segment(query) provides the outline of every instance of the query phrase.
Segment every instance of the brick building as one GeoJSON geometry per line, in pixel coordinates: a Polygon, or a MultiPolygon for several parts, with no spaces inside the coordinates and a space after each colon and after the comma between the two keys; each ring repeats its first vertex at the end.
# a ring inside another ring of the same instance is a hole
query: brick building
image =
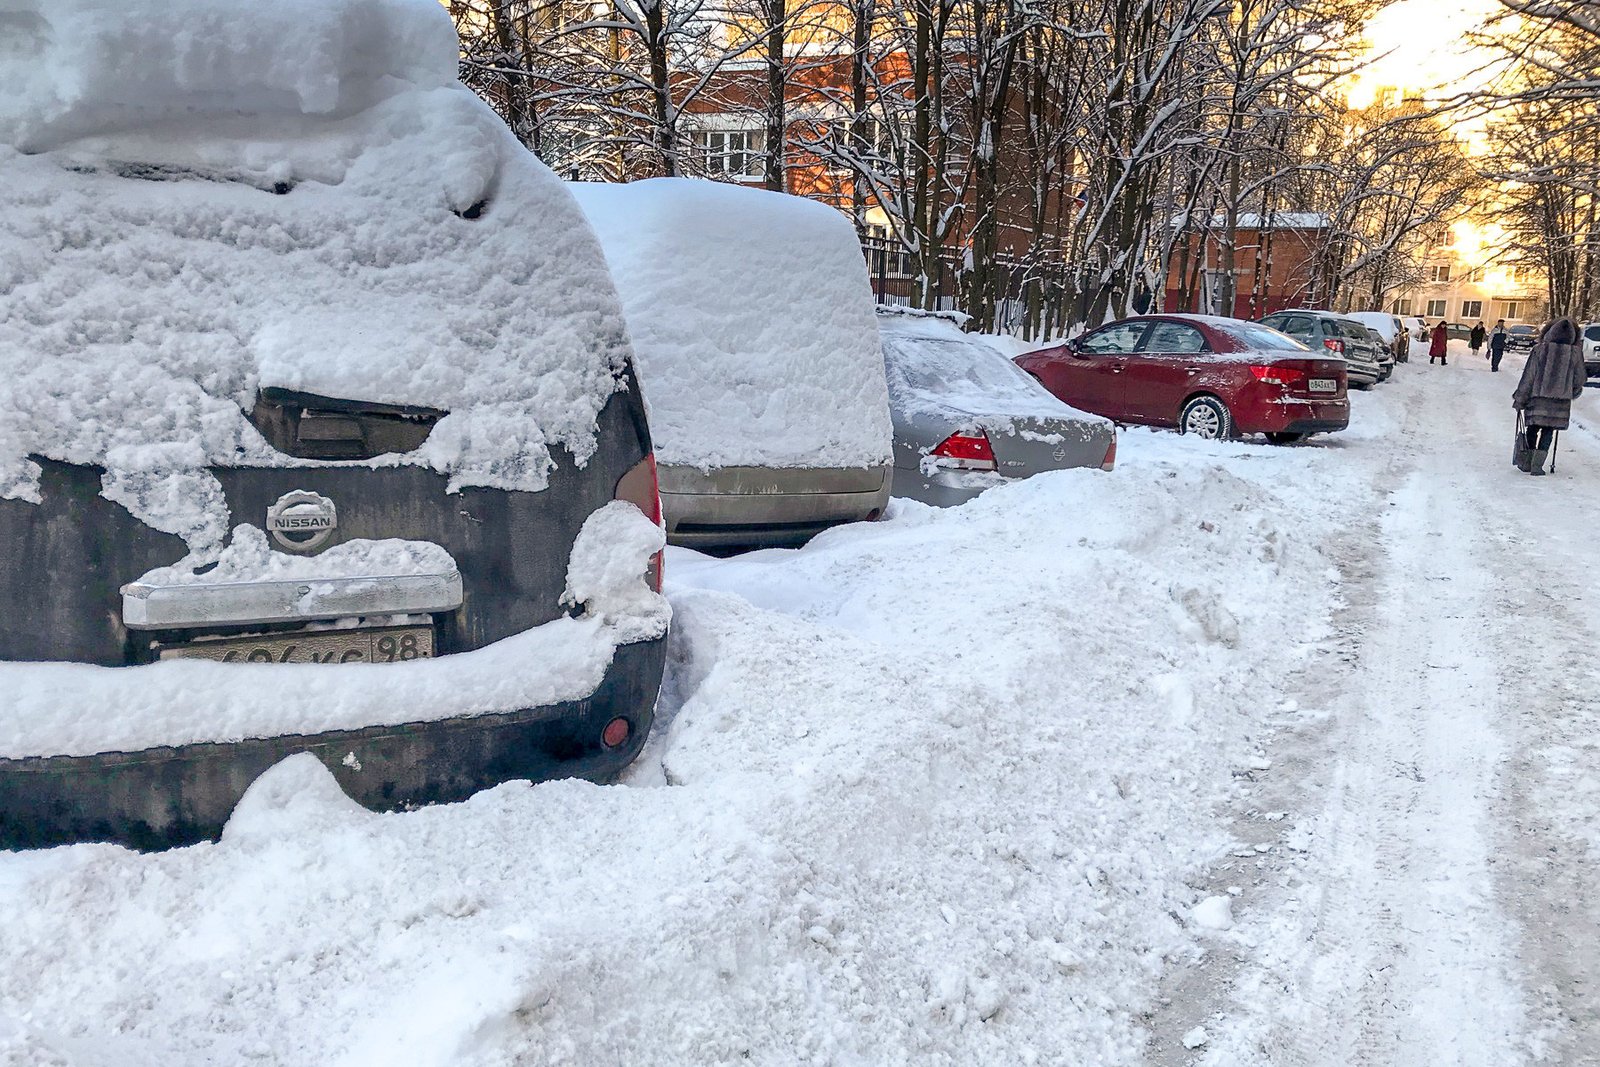
{"type": "Polygon", "coordinates": [[[1321,214],[1301,212],[1270,215],[1240,214],[1237,225],[1234,256],[1235,292],[1232,308],[1223,306],[1226,292],[1219,235],[1222,220],[1216,219],[1211,233],[1191,235],[1177,247],[1170,262],[1162,307],[1169,311],[1188,311],[1253,319],[1292,306],[1320,307],[1317,282],[1317,259],[1329,236],[1328,220],[1321,214]]]}

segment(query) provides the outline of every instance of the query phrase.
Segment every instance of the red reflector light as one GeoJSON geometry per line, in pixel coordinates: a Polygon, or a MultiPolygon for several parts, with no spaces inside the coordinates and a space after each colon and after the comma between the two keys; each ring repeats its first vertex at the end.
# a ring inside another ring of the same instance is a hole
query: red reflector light
{"type": "Polygon", "coordinates": [[[996,470],[996,464],[991,445],[986,435],[981,430],[974,434],[954,433],[929,452],[944,466],[975,470],[996,470]]]}
{"type": "MultiPolygon", "coordinates": [[[[663,515],[659,489],[658,473],[654,456],[652,451],[631,468],[617,483],[614,492],[614,499],[630,502],[658,526],[662,525],[663,515]]],[[[650,584],[656,592],[661,592],[664,569],[663,553],[657,553],[652,557],[649,575],[650,584]]]]}
{"type": "Polygon", "coordinates": [[[626,718],[618,717],[607,723],[602,732],[601,739],[604,746],[608,748],[617,748],[625,744],[631,734],[631,723],[626,718]]]}
{"type": "Polygon", "coordinates": [[[1106,471],[1113,471],[1117,453],[1117,441],[1115,431],[1113,431],[1113,435],[1099,469],[1106,471]]]}

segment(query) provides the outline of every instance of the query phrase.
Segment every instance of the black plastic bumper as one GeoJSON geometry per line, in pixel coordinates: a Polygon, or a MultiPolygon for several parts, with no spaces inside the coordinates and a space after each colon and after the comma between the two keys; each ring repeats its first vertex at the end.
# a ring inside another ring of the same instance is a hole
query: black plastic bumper
{"type": "Polygon", "coordinates": [[[482,789],[515,779],[583,778],[601,782],[615,776],[637,755],[649,732],[665,658],[666,638],[619,647],[601,685],[586,699],[521,711],[309,735],[296,735],[82,756],[0,759],[0,848],[45,847],[83,841],[110,841],[141,849],[157,849],[216,839],[241,796],[258,775],[288,756],[310,751],[324,763],[348,795],[366,807],[379,811],[461,800],[482,789]],[[608,750],[599,741],[604,726],[619,715],[633,724],[628,741],[608,750]]]}

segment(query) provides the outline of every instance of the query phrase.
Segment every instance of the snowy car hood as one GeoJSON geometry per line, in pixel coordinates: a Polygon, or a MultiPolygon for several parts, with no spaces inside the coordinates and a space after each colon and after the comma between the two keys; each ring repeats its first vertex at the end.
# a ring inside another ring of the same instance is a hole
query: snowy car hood
{"type": "Polygon", "coordinates": [[[222,528],[193,512],[221,499],[207,466],[303,464],[270,448],[245,416],[260,388],[275,387],[353,400],[447,410],[422,448],[403,459],[450,474],[452,484],[542,490],[560,446],[581,464],[594,452],[596,416],[619,385],[630,354],[619,303],[597,243],[564,185],[520,145],[488,107],[455,81],[456,35],[441,7],[419,0],[291,1],[229,29],[226,10],[195,0],[134,0],[111,11],[97,0],[21,0],[0,17],[34,35],[34,47],[0,53],[0,81],[24,91],[0,104],[0,497],[38,499],[38,470],[28,455],[107,467],[107,491],[150,525],[172,532],[222,528]]]}

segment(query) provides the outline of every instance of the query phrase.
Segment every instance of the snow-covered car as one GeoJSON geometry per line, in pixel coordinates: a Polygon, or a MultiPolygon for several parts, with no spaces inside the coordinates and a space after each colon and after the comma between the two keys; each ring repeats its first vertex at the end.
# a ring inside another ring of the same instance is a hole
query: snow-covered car
{"type": "Polygon", "coordinates": [[[661,676],[669,610],[658,590],[662,534],[645,409],[634,382],[623,315],[601,251],[565,186],[522,147],[490,109],[456,81],[457,35],[440,5],[389,0],[272,5],[200,0],[131,6],[127,19],[84,1],[62,0],[19,20],[28,47],[1,49],[0,218],[0,747],[0,849],[97,838],[156,848],[217,836],[241,794],[261,772],[292,754],[313,752],[357,802],[382,809],[457,799],[509,778],[612,777],[643,745],[661,676]]]}
{"type": "Polygon", "coordinates": [[[1410,341],[1410,334],[1405,325],[1399,317],[1385,312],[1370,311],[1366,312],[1349,312],[1347,317],[1359,322],[1378,333],[1393,355],[1396,362],[1401,363],[1408,362],[1410,341]]]}
{"type": "Polygon", "coordinates": [[[661,178],[625,184],[571,184],[605,250],[627,318],[654,437],[668,540],[689,547],[799,544],[831,525],[880,517],[890,495],[892,437],[883,364],[869,279],[854,229],[837,210],[805,198],[702,180],[661,178]]]}
{"type": "Polygon", "coordinates": [[[992,487],[1048,470],[1088,467],[1110,470],[1114,465],[1116,445],[1115,427],[1109,420],[1077,411],[1058,400],[992,345],[965,333],[950,317],[893,307],[878,308],[895,442],[894,494],[940,506],[957,505],[992,487]]]}
{"type": "Polygon", "coordinates": [[[1364,326],[1369,338],[1372,352],[1380,370],[1378,382],[1387,381],[1392,375],[1396,362],[1396,358],[1390,343],[1379,331],[1369,326],[1364,326]]]}

